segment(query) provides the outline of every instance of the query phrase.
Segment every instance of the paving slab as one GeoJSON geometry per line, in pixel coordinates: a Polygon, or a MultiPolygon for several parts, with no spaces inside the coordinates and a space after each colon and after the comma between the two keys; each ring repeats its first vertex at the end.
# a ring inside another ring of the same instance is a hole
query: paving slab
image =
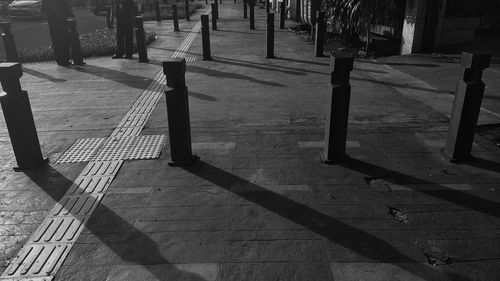
{"type": "MultiPolygon", "coordinates": [[[[198,19],[206,10],[198,10],[190,22],[181,21],[181,32],[174,32],[170,21],[144,23],[146,29],[155,31],[159,38],[148,48],[151,63],[141,65],[135,60],[88,59],[85,67],[59,67],[52,63],[33,63],[24,66],[23,86],[29,93],[44,154],[51,162],[40,170],[16,173],[11,170],[15,163],[4,123],[0,123],[1,182],[0,187],[0,270],[4,271],[56,204],[67,196],[67,191],[87,167],[87,163],[61,164],[55,162],[76,140],[84,138],[109,138],[146,89],[163,90],[161,63],[174,55],[187,58],[186,80],[189,96],[193,151],[202,158],[195,166],[170,167],[170,146],[168,137],[158,159],[122,161],[106,189],[98,198],[98,204],[90,217],[79,218],[85,223],[57,271],[48,273],[56,280],[322,280],[493,280],[499,258],[497,237],[500,230],[500,152],[477,136],[472,152],[477,161],[460,165],[448,163],[439,153],[447,134],[451,100],[449,94],[407,74],[373,61],[356,61],[351,77],[352,90],[347,149],[351,158],[348,162],[329,166],[320,164],[319,155],[324,143],[324,119],[328,97],[331,93],[329,58],[314,58],[312,44],[301,40],[288,30],[276,30],[276,59],[265,59],[265,9],[256,9],[256,31],[249,30],[248,22],[242,18],[242,2],[219,4],[218,31],[210,31],[213,61],[203,61],[198,19]]],[[[169,134],[165,96],[161,91],[148,119],[138,128],[140,135],[165,135],[169,134]]],[[[480,122],[495,122],[496,115],[482,112],[480,122]]]]}

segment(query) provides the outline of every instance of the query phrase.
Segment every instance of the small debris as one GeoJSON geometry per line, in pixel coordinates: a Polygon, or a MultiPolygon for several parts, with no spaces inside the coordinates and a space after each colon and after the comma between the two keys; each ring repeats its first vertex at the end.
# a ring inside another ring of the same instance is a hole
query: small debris
{"type": "Polygon", "coordinates": [[[453,258],[449,257],[437,257],[424,251],[424,253],[427,259],[428,263],[434,266],[439,266],[448,265],[457,262],[457,260],[453,258]]]}
{"type": "Polygon", "coordinates": [[[389,210],[389,212],[388,213],[395,218],[401,223],[407,223],[408,221],[408,219],[406,211],[401,210],[397,208],[389,206],[387,206],[389,210]]]}
{"type": "Polygon", "coordinates": [[[382,192],[390,192],[393,190],[392,189],[389,183],[386,181],[382,179],[374,177],[365,177],[364,179],[368,185],[377,191],[382,192]]]}

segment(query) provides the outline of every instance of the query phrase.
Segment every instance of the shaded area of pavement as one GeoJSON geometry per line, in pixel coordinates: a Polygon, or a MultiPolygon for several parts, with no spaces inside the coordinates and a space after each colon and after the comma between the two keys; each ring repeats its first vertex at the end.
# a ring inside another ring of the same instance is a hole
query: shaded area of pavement
{"type": "MultiPolygon", "coordinates": [[[[242,16],[242,4],[220,3],[219,31],[211,31],[213,61],[201,61],[201,39],[199,33],[186,55],[196,59],[187,64],[186,80],[189,95],[193,151],[202,158],[195,166],[169,167],[170,150],[167,142],[159,159],[126,161],[53,280],[191,280],[195,281],[282,280],[385,280],[417,281],[428,280],[491,280],[500,274],[500,257],[498,237],[500,230],[500,153],[478,135],[472,152],[476,161],[462,165],[451,164],[442,158],[440,151],[446,138],[451,100],[446,90],[410,76],[402,76],[398,68],[440,71],[445,63],[417,57],[395,58],[386,65],[369,61],[357,61],[351,77],[352,89],[347,152],[351,158],[347,163],[329,166],[321,164],[318,156],[323,147],[326,104],[331,93],[329,58],[314,58],[312,45],[285,31],[276,33],[276,59],[265,59],[264,9],[256,9],[257,29],[251,32],[242,16]]],[[[55,160],[78,139],[90,137],[107,137],[161,69],[158,62],[138,64],[135,60],[88,59],[87,66],[62,68],[51,63],[27,64],[22,86],[29,92],[44,154],[53,161],[38,171],[19,173],[11,171],[14,161],[4,122],[0,124],[1,177],[5,180],[0,184],[0,239],[5,242],[0,267],[5,267],[55,203],[59,200],[86,164],[54,164],[55,160]]],[[[181,33],[173,33],[171,22],[148,22],[146,27],[161,35],[149,48],[149,57],[171,57],[195,23],[196,14],[189,23],[181,20],[181,33]]],[[[140,134],[168,134],[165,97],[163,95],[140,134]]]]}

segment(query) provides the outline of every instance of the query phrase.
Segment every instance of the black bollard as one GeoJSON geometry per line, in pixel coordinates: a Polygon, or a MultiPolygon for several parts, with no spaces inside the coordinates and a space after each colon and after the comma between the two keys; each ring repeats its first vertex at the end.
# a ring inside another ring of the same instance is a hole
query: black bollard
{"type": "Polygon", "coordinates": [[[111,6],[107,5],[105,6],[106,18],[107,27],[108,29],[112,29],[114,28],[113,24],[114,25],[112,18],[112,13],[111,6]]]}
{"type": "Polygon", "coordinates": [[[209,25],[208,20],[209,22],[209,16],[207,15],[201,15],[201,26],[202,38],[203,56],[203,60],[212,60],[211,55],[210,48],[210,44],[209,25]]]}
{"type": "Polygon", "coordinates": [[[19,57],[18,55],[14,37],[11,31],[11,23],[9,22],[1,22],[0,25],[3,31],[2,36],[3,41],[6,54],[6,58],[8,62],[15,62],[19,61],[19,57]]]}
{"type": "Polygon", "coordinates": [[[135,16],[134,22],[136,39],[138,55],[139,55],[139,62],[149,62],[146,45],[146,39],[142,16],[135,16]]]}
{"type": "Polygon", "coordinates": [[[208,0],[205,0],[206,4],[208,4],[208,0]]]}
{"type": "Polygon", "coordinates": [[[218,19],[219,19],[218,10],[218,4],[217,0],[214,0],[215,8],[215,18],[218,19]]]}
{"type": "Polygon", "coordinates": [[[168,122],[171,158],[169,165],[188,165],[193,164],[199,158],[192,154],[191,136],[189,110],[188,97],[188,90],[185,84],[185,80],[186,62],[184,58],[173,58],[169,61],[163,62],[163,69],[169,89],[165,92],[166,96],[168,122]]]}
{"type": "Polygon", "coordinates": [[[42,165],[44,162],[34,121],[29,99],[27,92],[21,89],[20,78],[23,74],[21,64],[9,62],[10,63],[0,63],[0,81],[4,92],[0,93],[0,101],[4,115],[5,121],[18,166],[16,169],[35,169],[42,165]]]}
{"type": "Polygon", "coordinates": [[[280,2],[280,29],[285,29],[285,25],[286,11],[286,4],[283,0],[283,2],[280,2]]]}
{"type": "Polygon", "coordinates": [[[318,11],[317,13],[316,20],[316,26],[315,47],[315,56],[318,57],[322,57],[324,56],[323,52],[324,48],[324,38],[326,30],[325,13],[326,12],[322,12],[318,11]]]}
{"type": "Polygon", "coordinates": [[[217,30],[217,22],[215,12],[216,14],[215,9],[215,4],[213,3],[211,4],[212,12],[212,30],[217,30]]]}
{"type": "Polygon", "coordinates": [[[189,0],[185,0],[185,17],[186,21],[190,21],[190,16],[189,12],[190,14],[189,7],[189,0]]]}
{"type": "Polygon", "coordinates": [[[220,0],[220,4],[222,4],[222,0],[220,0]]]}
{"type": "Polygon", "coordinates": [[[154,4],[155,12],[156,16],[156,20],[157,22],[161,22],[161,17],[160,6],[158,1],[155,1],[154,4]]]}
{"type": "Polygon", "coordinates": [[[274,13],[268,13],[267,16],[267,25],[266,40],[267,54],[266,58],[274,58],[274,13]]]}
{"type": "Polygon", "coordinates": [[[83,60],[83,54],[80,41],[79,36],[77,29],[77,24],[76,19],[72,18],[67,18],[69,36],[70,40],[71,54],[73,62],[76,65],[84,65],[85,63],[83,60]]]}
{"type": "Polygon", "coordinates": [[[450,120],[448,136],[444,153],[447,158],[452,162],[465,162],[471,158],[471,151],[472,147],[483,96],[486,85],[482,81],[482,71],[490,66],[491,55],[483,54],[462,53],[461,64],[463,71],[463,80],[458,81],[455,92],[455,96],[450,120]]]}
{"type": "Polygon", "coordinates": [[[244,16],[243,15],[244,19],[246,19],[248,18],[247,14],[247,10],[248,0],[243,0],[243,6],[244,4],[243,8],[244,16]]]}
{"type": "Polygon", "coordinates": [[[249,1],[250,15],[250,30],[255,30],[255,16],[254,9],[255,3],[254,1],[256,0],[247,0],[249,1]]]}
{"type": "Polygon", "coordinates": [[[265,7],[266,9],[266,13],[270,13],[270,4],[269,0],[265,0],[266,2],[265,7]]]}
{"type": "Polygon", "coordinates": [[[177,5],[175,4],[171,4],[173,20],[174,27],[174,31],[180,31],[179,26],[178,18],[177,5]]]}
{"type": "Polygon", "coordinates": [[[345,161],[348,158],[345,152],[347,135],[349,108],[351,91],[351,87],[349,82],[350,74],[353,68],[353,57],[349,55],[335,57],[331,54],[330,59],[332,93],[329,98],[326,120],[324,151],[320,154],[322,162],[326,164],[345,161]]]}
{"type": "Polygon", "coordinates": [[[235,5],[236,4],[236,0],[234,0],[235,5]]]}

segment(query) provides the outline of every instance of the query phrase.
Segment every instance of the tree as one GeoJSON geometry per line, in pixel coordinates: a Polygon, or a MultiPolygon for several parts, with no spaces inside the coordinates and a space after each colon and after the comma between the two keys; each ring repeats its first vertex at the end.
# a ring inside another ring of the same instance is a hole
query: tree
{"type": "Polygon", "coordinates": [[[364,35],[366,39],[366,51],[368,52],[372,42],[372,37],[371,32],[373,24],[382,24],[399,19],[399,15],[397,15],[401,9],[401,5],[405,6],[405,0],[330,0],[325,2],[326,9],[331,17],[341,25],[343,35],[346,38],[354,36],[359,38],[359,35],[364,35]]]}

